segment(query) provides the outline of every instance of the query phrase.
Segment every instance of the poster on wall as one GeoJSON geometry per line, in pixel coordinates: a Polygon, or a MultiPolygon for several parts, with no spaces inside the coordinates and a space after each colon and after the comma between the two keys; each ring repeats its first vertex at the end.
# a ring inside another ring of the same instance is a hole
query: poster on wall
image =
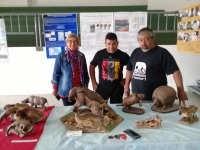
{"type": "Polygon", "coordinates": [[[61,51],[65,51],[66,47],[66,43],[65,41],[67,36],[72,33],[78,35],[77,20],[77,14],[75,13],[67,13],[63,14],[43,14],[44,28],[44,39],[45,43],[46,51],[47,58],[56,58],[57,56],[61,51]]]}
{"type": "Polygon", "coordinates": [[[6,32],[4,19],[0,19],[0,63],[4,62],[8,62],[9,61],[8,58],[8,50],[7,43],[6,32]]]}
{"type": "Polygon", "coordinates": [[[139,47],[137,40],[137,32],[142,28],[147,26],[147,12],[117,12],[113,13],[80,13],[80,18],[81,40],[81,47],[83,51],[93,53],[104,48],[105,48],[105,38],[107,33],[110,32],[114,32],[116,33],[118,38],[119,44],[118,48],[128,53],[129,54],[137,47],[139,47]]]}
{"type": "Polygon", "coordinates": [[[87,52],[94,53],[98,50],[105,48],[105,37],[108,32],[113,32],[113,13],[80,13],[80,23],[81,41],[81,50],[87,52]]]}
{"type": "Polygon", "coordinates": [[[179,51],[187,52],[191,53],[195,53],[200,54],[200,3],[178,10],[178,25],[177,30],[178,28],[177,37],[177,47],[179,51]]]}
{"type": "Polygon", "coordinates": [[[114,15],[114,31],[117,35],[118,36],[119,44],[118,48],[128,53],[129,54],[131,54],[133,50],[139,46],[137,39],[137,32],[141,29],[145,27],[147,27],[147,12],[115,12],[114,15]]]}

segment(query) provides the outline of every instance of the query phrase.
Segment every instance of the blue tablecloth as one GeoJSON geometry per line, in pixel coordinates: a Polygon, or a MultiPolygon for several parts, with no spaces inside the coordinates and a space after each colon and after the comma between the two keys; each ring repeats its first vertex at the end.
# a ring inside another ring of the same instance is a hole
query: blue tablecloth
{"type": "MultiPolygon", "coordinates": [[[[188,126],[178,122],[183,117],[178,114],[178,111],[173,112],[169,113],[161,113],[155,112],[151,110],[151,103],[143,103],[143,106],[139,108],[145,109],[145,113],[141,115],[130,114],[122,112],[122,107],[110,105],[116,112],[116,113],[124,118],[122,122],[109,133],[83,133],[83,135],[79,137],[66,137],[67,129],[64,125],[60,120],[61,117],[71,112],[73,107],[60,106],[54,107],[45,125],[44,131],[35,149],[36,150],[62,150],[66,149],[71,150],[71,149],[82,150],[120,150],[118,149],[127,150],[141,150],[156,150],[154,149],[163,150],[170,150],[174,149],[179,150],[189,150],[193,149],[195,150],[200,149],[200,123],[199,121],[195,123],[188,126]],[[155,115],[159,115],[163,120],[160,128],[154,129],[138,129],[135,124],[137,121],[146,119],[155,115]],[[141,134],[141,138],[134,140],[128,136],[126,140],[108,139],[109,135],[123,134],[123,130],[128,128],[133,130],[138,133],[141,134]]],[[[139,106],[135,104],[134,107],[139,107],[139,106]]],[[[198,118],[199,116],[198,112],[197,114],[198,118]]]]}

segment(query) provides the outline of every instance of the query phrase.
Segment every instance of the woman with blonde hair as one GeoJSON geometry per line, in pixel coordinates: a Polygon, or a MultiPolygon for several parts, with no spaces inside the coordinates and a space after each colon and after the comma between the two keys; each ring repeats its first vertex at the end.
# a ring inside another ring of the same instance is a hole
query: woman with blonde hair
{"type": "Polygon", "coordinates": [[[53,85],[53,90],[52,94],[58,99],[61,98],[63,102],[63,105],[66,106],[72,105],[76,102],[75,101],[71,102],[68,101],[68,95],[70,90],[74,87],[82,86],[87,87],[88,87],[89,80],[89,76],[87,68],[87,64],[86,59],[84,54],[78,50],[79,42],[79,41],[78,37],[74,34],[69,34],[66,39],[66,43],[67,47],[65,52],[63,52],[59,53],[55,61],[53,73],[53,76],[51,82],[53,85]]]}

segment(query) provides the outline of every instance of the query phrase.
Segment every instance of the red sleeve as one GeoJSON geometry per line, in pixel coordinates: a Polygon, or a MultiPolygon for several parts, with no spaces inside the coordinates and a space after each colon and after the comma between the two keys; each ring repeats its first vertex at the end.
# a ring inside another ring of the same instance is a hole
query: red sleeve
{"type": "Polygon", "coordinates": [[[56,90],[58,90],[58,87],[55,85],[53,85],[53,89],[56,90]]]}

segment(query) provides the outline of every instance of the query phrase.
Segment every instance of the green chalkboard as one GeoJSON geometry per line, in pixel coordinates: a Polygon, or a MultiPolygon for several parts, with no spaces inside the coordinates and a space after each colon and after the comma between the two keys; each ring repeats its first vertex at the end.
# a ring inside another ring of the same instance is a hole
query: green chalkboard
{"type": "MultiPolygon", "coordinates": [[[[2,18],[1,14],[8,13],[25,13],[23,14],[30,13],[65,13],[70,12],[70,13],[91,12],[150,12],[152,11],[147,11],[147,6],[145,5],[143,6],[95,6],[79,7],[81,6],[75,7],[0,7],[0,18],[2,18]]],[[[7,35],[8,46],[11,47],[31,47],[36,45],[35,36],[36,35],[7,35]]],[[[177,35],[174,31],[173,33],[169,32],[170,33],[167,32],[163,33],[156,33],[156,41],[155,39],[156,44],[161,45],[171,45],[176,44],[176,37],[177,35]]],[[[19,17],[20,23],[20,28],[18,25],[18,20],[17,15],[16,17],[12,17],[12,30],[16,32],[20,31],[24,32],[27,30],[26,27],[26,22],[24,17],[19,17]]],[[[150,23],[150,17],[148,13],[148,24],[147,26],[152,28],[153,30],[157,30],[158,28],[158,18],[156,14],[152,15],[151,16],[151,26],[150,23]]],[[[161,30],[165,30],[166,28],[166,16],[162,15],[160,15],[159,25],[159,29],[161,30]]],[[[167,25],[168,25],[167,30],[173,30],[174,28],[174,17],[169,15],[167,25]]],[[[29,33],[30,32],[34,32],[34,25],[33,16],[28,16],[29,33]]],[[[7,32],[11,32],[11,27],[10,20],[9,16],[5,17],[4,16],[6,26],[6,30],[7,32]]],[[[42,44],[44,47],[44,41],[42,36],[42,44]]],[[[156,11],[156,12],[160,12],[161,10],[160,11],[156,11]]]]}

